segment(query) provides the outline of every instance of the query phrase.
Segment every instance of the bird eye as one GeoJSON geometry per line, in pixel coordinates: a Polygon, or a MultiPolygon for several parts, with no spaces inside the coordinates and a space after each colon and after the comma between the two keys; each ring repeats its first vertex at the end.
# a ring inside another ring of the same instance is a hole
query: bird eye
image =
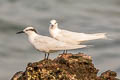
{"type": "Polygon", "coordinates": [[[28,31],[30,30],[26,30],[24,31],[28,31]]]}

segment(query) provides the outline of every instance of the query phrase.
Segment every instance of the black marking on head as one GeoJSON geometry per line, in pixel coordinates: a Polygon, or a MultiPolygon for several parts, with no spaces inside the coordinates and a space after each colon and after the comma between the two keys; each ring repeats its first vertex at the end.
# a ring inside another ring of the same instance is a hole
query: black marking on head
{"type": "Polygon", "coordinates": [[[36,33],[38,32],[34,29],[29,29],[25,31],[34,31],[36,33]]]}

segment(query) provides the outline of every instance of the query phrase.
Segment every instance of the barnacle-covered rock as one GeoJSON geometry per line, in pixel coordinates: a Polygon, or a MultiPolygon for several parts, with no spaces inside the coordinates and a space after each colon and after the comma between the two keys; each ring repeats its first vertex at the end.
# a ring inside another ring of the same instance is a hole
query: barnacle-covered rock
{"type": "Polygon", "coordinates": [[[117,75],[117,73],[113,71],[109,70],[105,72],[100,75],[101,80],[120,80],[114,77],[118,76],[117,75]]]}
{"type": "Polygon", "coordinates": [[[92,64],[92,60],[91,56],[86,55],[81,53],[76,54],[72,54],[71,53],[67,54],[63,54],[59,55],[56,59],[52,60],[51,59],[47,60],[46,59],[44,60],[38,61],[40,62],[28,63],[28,64],[26,68],[25,72],[20,72],[19,74],[15,74],[12,79],[13,80],[118,80],[115,78],[117,74],[116,73],[112,71],[108,71],[102,74],[100,75],[102,76],[97,77],[98,69],[97,70],[94,66],[94,64],[92,64]]]}

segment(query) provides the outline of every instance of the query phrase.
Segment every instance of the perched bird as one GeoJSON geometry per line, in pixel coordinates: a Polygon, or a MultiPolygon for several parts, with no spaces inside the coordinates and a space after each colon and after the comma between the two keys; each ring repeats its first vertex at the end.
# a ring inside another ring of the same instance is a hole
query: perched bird
{"type": "Polygon", "coordinates": [[[82,33],[74,32],[62,29],[58,28],[58,22],[57,24],[56,20],[52,20],[50,21],[49,32],[54,39],[67,43],[72,44],[76,44],[77,45],[83,42],[91,40],[100,39],[106,39],[107,37],[106,38],[106,33],[100,33],[90,34],[82,33]]]}
{"type": "Polygon", "coordinates": [[[87,45],[75,45],[66,43],[56,40],[56,39],[45,36],[39,35],[36,30],[32,27],[28,27],[26,28],[25,29],[21,31],[16,33],[17,34],[22,33],[26,33],[28,36],[28,38],[31,44],[39,51],[41,51],[45,53],[45,60],[46,58],[46,54],[48,54],[47,57],[48,60],[49,54],[50,53],[51,53],[61,50],[68,50],[82,48],[87,47],[87,45]]]}

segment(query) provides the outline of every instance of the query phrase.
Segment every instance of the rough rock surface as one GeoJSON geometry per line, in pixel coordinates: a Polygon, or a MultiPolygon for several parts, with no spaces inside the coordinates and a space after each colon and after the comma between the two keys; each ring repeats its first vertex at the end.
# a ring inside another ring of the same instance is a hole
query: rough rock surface
{"type": "Polygon", "coordinates": [[[67,54],[63,54],[59,55],[56,59],[52,60],[51,59],[47,60],[43,60],[38,62],[30,63],[29,62],[26,68],[25,72],[23,72],[21,71],[16,73],[11,80],[120,80],[114,77],[118,76],[117,75],[116,72],[111,71],[109,70],[103,73],[99,76],[97,76],[97,74],[99,70],[94,67],[94,64],[92,64],[92,60],[91,56],[87,56],[87,55],[80,53],[76,54],[72,54],[71,53],[67,54]]]}

